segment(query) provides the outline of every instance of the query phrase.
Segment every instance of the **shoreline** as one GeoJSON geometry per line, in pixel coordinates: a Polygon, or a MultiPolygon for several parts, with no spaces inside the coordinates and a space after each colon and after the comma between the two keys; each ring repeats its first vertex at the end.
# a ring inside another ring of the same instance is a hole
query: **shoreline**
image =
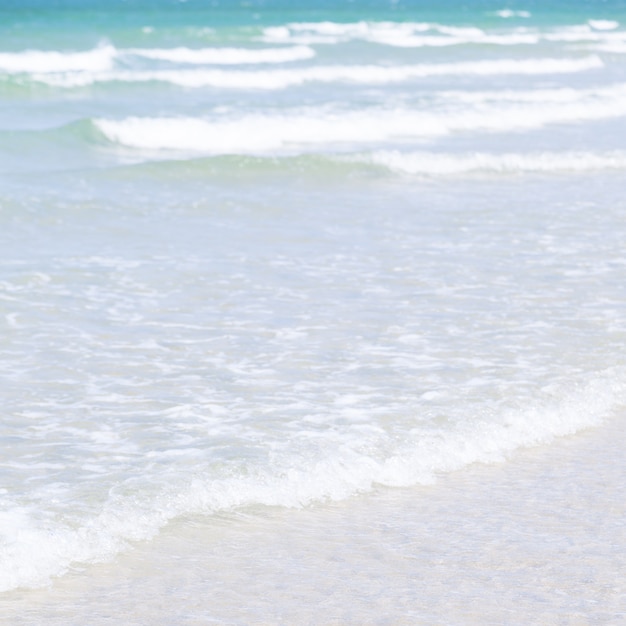
{"type": "Polygon", "coordinates": [[[621,454],[626,442],[626,418],[619,416],[601,426],[555,441],[550,445],[521,450],[504,463],[472,466],[439,478],[435,485],[401,489],[388,489],[336,503],[299,510],[278,509],[175,522],[152,542],[141,544],[112,563],[85,567],[83,572],[69,574],[43,590],[22,590],[6,594],[1,602],[12,625],[107,624],[113,619],[129,624],[345,624],[520,623],[561,624],[615,623],[626,616],[622,599],[626,588],[625,494],[622,482],[626,463],[621,454]]]}

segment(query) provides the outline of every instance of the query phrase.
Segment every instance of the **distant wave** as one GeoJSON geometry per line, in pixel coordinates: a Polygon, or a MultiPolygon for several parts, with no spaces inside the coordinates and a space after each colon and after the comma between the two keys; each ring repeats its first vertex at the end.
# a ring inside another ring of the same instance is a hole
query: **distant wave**
{"type": "Polygon", "coordinates": [[[193,49],[185,47],[154,49],[130,49],[119,54],[128,56],[132,55],[157,60],[175,62],[173,63],[216,65],[277,64],[310,59],[315,57],[316,53],[310,46],[299,46],[268,48],[209,48],[193,49]]]}
{"type": "Polygon", "coordinates": [[[474,75],[479,76],[502,75],[537,75],[575,73],[603,67],[603,62],[597,55],[574,59],[557,59],[549,58],[525,60],[506,59],[500,60],[387,66],[373,65],[331,65],[289,69],[253,70],[124,70],[95,72],[68,72],[53,74],[33,73],[30,79],[52,86],[70,88],[109,82],[142,82],[159,81],[190,88],[210,87],[236,89],[253,89],[276,90],[313,82],[324,83],[386,84],[436,76],[474,75]]]}
{"type": "Polygon", "coordinates": [[[30,50],[19,52],[6,52],[0,53],[0,72],[9,73],[50,73],[78,71],[83,72],[102,72],[112,69],[117,53],[116,49],[110,45],[104,45],[92,50],[79,52],[69,52],[30,50]]]}
{"type": "MultiPolygon", "coordinates": [[[[473,25],[463,27],[421,22],[355,22],[349,23],[317,22],[294,23],[264,28],[262,40],[267,43],[299,44],[303,45],[324,44],[334,44],[355,40],[360,40],[383,45],[408,48],[419,47],[435,47],[465,45],[492,45],[503,46],[532,45],[544,41],[580,42],[612,40],[619,37],[622,41],[626,39],[626,32],[611,32],[619,27],[619,23],[608,20],[589,20],[586,24],[548,29],[529,28],[497,29],[486,31],[473,25]]],[[[501,17],[531,17],[524,12],[503,10],[497,13],[501,17]]]]}
{"type": "Polygon", "coordinates": [[[116,67],[116,63],[124,65],[136,58],[143,58],[180,64],[201,65],[233,65],[278,64],[310,59],[315,56],[315,50],[305,45],[265,48],[240,48],[218,47],[193,49],[185,47],[167,48],[148,48],[118,49],[107,43],[91,50],[83,51],[52,51],[32,50],[0,53],[0,72],[11,74],[17,73],[48,74],[75,72],[90,74],[111,71],[116,67]]]}
{"type": "MultiPolygon", "coordinates": [[[[188,86],[207,84],[242,84],[246,77],[221,76],[183,71],[179,79],[165,67],[148,68],[134,67],[142,61],[195,66],[271,65],[310,60],[317,55],[312,44],[333,44],[355,39],[395,47],[449,46],[462,44],[531,45],[542,41],[558,43],[585,45],[601,52],[621,52],[626,46],[626,31],[619,29],[619,23],[611,20],[589,20],[587,24],[544,30],[526,28],[486,31],[472,26],[463,27],[424,23],[366,22],[342,23],[328,22],[298,23],[264,28],[261,40],[272,47],[261,47],[256,43],[249,47],[227,47],[117,48],[108,42],[86,51],[32,50],[0,52],[0,74],[30,74],[45,82],[68,86],[115,80],[122,81],[162,80],[188,86]]],[[[403,80],[414,76],[461,73],[551,73],[580,71],[600,66],[602,62],[597,56],[575,59],[541,59],[486,61],[446,64],[420,64],[392,67],[366,66],[334,66],[307,68],[299,71],[271,74],[256,81],[271,85],[297,84],[301,82],[346,80],[342,74],[355,72],[355,82],[403,80]]]]}
{"type": "Polygon", "coordinates": [[[370,22],[339,23],[326,21],[322,22],[292,23],[287,25],[268,27],[263,30],[263,41],[275,43],[294,42],[312,44],[333,44],[353,40],[363,40],[373,43],[379,43],[399,47],[440,46],[453,45],[483,38],[487,35],[482,29],[475,27],[460,27],[426,23],[370,22]]]}
{"type": "Polygon", "coordinates": [[[602,31],[607,30],[614,30],[620,27],[619,22],[612,20],[605,20],[591,19],[587,22],[593,29],[602,31]]]}
{"type": "Polygon", "coordinates": [[[519,10],[503,9],[495,12],[495,14],[501,18],[506,19],[518,17],[525,18],[530,18],[532,14],[528,11],[524,10],[519,10]]]}

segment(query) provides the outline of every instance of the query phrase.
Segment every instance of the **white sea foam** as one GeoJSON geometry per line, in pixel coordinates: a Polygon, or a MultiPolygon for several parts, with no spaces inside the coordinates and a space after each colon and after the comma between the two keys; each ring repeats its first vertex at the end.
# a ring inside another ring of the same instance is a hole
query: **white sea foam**
{"type": "Polygon", "coordinates": [[[117,52],[112,45],[103,45],[92,50],[80,52],[67,52],[30,50],[19,52],[0,52],[0,72],[15,73],[46,73],[69,72],[75,71],[80,72],[102,72],[112,69],[117,52]]]}
{"type": "Polygon", "coordinates": [[[140,57],[183,64],[198,65],[229,65],[278,64],[310,59],[317,53],[311,48],[303,45],[268,48],[209,48],[193,49],[182,47],[165,49],[153,48],[119,50],[109,44],[104,44],[94,49],[85,51],[52,51],[30,50],[15,52],[0,52],[0,72],[9,73],[31,73],[37,75],[63,74],[69,72],[77,72],[79,76],[96,76],[101,73],[113,70],[117,62],[123,62],[132,57],[140,57]]]}
{"type": "MultiPolygon", "coordinates": [[[[304,145],[317,145],[336,142],[377,141],[386,139],[392,132],[401,133],[406,122],[405,116],[396,115],[393,119],[378,115],[374,118],[382,124],[372,124],[372,117],[361,113],[355,113],[350,115],[322,117],[314,114],[279,115],[275,116],[251,115],[234,120],[214,121],[192,118],[128,118],[124,120],[96,120],[95,124],[110,140],[123,145],[144,150],[171,150],[215,154],[272,152],[304,145]]],[[[429,133],[428,124],[422,124],[423,133],[429,133]]]]}
{"type": "MultiPolygon", "coordinates": [[[[573,43],[591,41],[602,41],[625,37],[625,33],[617,30],[620,23],[610,20],[590,20],[584,24],[545,29],[525,27],[502,29],[486,30],[476,27],[458,27],[432,23],[370,22],[336,23],[327,22],[295,23],[277,27],[269,27],[264,30],[262,40],[269,43],[296,44],[304,45],[319,44],[335,44],[355,40],[365,41],[395,47],[435,47],[465,45],[494,45],[503,46],[532,45],[545,41],[573,43]]],[[[529,17],[521,12],[500,12],[500,17],[529,17]]]]}
{"type": "Polygon", "coordinates": [[[624,371],[613,369],[600,374],[586,385],[572,391],[556,393],[552,403],[507,412],[497,424],[491,420],[474,419],[449,431],[414,428],[387,457],[369,453],[372,446],[342,445],[306,462],[296,451],[293,456],[280,459],[271,467],[249,467],[243,474],[220,477],[210,473],[204,475],[196,470],[194,478],[159,488],[153,493],[138,492],[123,496],[111,496],[100,513],[69,524],[61,519],[38,520],[31,510],[20,507],[5,509],[0,516],[0,557],[4,566],[0,569],[0,591],[45,585],[53,577],[65,573],[73,563],[91,563],[109,559],[130,546],[129,542],[153,538],[170,520],[187,515],[208,514],[256,505],[300,507],[324,500],[340,500],[372,489],[374,485],[403,486],[432,483],[437,473],[454,471],[476,462],[501,462],[512,452],[522,447],[547,443],[560,436],[567,435],[600,423],[612,415],[626,400],[626,379],[624,371]]]}
{"type": "Polygon", "coordinates": [[[519,10],[503,9],[495,12],[495,14],[502,18],[506,19],[511,18],[517,17],[526,18],[530,18],[532,14],[528,11],[524,10],[519,10]]]}
{"type": "Polygon", "coordinates": [[[441,136],[457,132],[479,131],[508,132],[541,127],[548,124],[597,120],[626,115],[626,85],[618,85],[611,88],[574,92],[575,98],[569,93],[570,100],[557,99],[547,103],[541,99],[528,101],[488,101],[472,107],[461,106],[446,112],[400,108],[335,112],[321,108],[266,114],[243,115],[237,118],[146,118],[132,117],[120,120],[98,119],[93,123],[110,141],[139,150],[160,151],[176,151],[211,154],[250,154],[300,150],[324,146],[346,145],[441,136]]]}
{"type": "Polygon", "coordinates": [[[32,79],[51,85],[68,88],[85,86],[101,82],[138,82],[160,81],[191,88],[210,87],[236,89],[262,89],[266,90],[283,89],[308,83],[388,84],[435,76],[473,75],[478,76],[503,75],[530,75],[561,74],[581,72],[602,67],[604,62],[597,56],[593,55],[577,59],[556,59],[550,58],[526,60],[505,59],[501,60],[389,66],[369,65],[343,65],[248,71],[242,70],[163,70],[137,71],[125,70],[95,73],[89,72],[71,72],[55,74],[33,74],[32,79]]]}
{"type": "Polygon", "coordinates": [[[536,43],[539,37],[535,34],[515,32],[490,34],[480,28],[471,26],[464,27],[444,25],[435,23],[409,22],[360,22],[350,23],[319,22],[301,23],[293,23],[277,27],[264,28],[262,41],[274,43],[333,44],[354,40],[361,40],[396,47],[410,47],[447,46],[473,43],[514,45],[520,43],[536,43]]]}
{"type": "Polygon", "coordinates": [[[310,46],[292,46],[288,47],[266,48],[259,49],[249,48],[210,48],[192,49],[185,47],[181,47],[162,49],[134,49],[122,51],[121,54],[128,54],[157,60],[189,64],[226,65],[251,64],[276,64],[311,59],[316,55],[315,51],[310,46]]]}
{"type": "Polygon", "coordinates": [[[620,24],[616,21],[612,20],[603,20],[591,19],[587,21],[591,27],[597,30],[603,30],[601,31],[610,30],[614,30],[618,28],[620,24]]]}
{"type": "Polygon", "coordinates": [[[492,34],[489,35],[483,32],[473,34],[455,35],[450,34],[446,36],[436,35],[407,35],[400,37],[393,31],[378,30],[369,36],[368,40],[372,42],[395,47],[411,48],[455,46],[475,43],[507,46],[535,44],[540,40],[539,35],[532,33],[492,34]]]}
{"type": "Polygon", "coordinates": [[[350,160],[378,164],[398,173],[422,175],[451,175],[469,173],[535,173],[580,172],[600,170],[626,170],[626,152],[618,151],[605,153],[579,152],[510,153],[500,154],[476,153],[455,155],[420,152],[379,151],[366,155],[350,157],[350,160]]]}
{"type": "Polygon", "coordinates": [[[594,45],[594,49],[600,52],[603,52],[617,54],[622,54],[626,53],[626,41],[623,42],[607,43],[595,46],[594,45]]]}
{"type": "Polygon", "coordinates": [[[589,31],[577,39],[571,38],[567,40],[579,44],[586,49],[612,53],[615,52],[622,53],[626,46],[626,32],[622,30],[607,32],[601,32],[589,29],[589,31]]]}

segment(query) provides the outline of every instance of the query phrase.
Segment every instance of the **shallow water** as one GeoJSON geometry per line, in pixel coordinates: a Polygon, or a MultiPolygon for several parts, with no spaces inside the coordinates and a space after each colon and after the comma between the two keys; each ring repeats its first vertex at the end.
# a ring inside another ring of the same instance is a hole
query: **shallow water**
{"type": "MultiPolygon", "coordinates": [[[[397,519],[406,498],[426,510],[447,493],[441,477],[461,469],[455,480],[483,483],[475,462],[504,462],[503,473],[519,449],[539,445],[547,458],[561,437],[618,420],[626,398],[623,174],[625,11],[621,4],[509,8],[485,5],[470,15],[449,3],[436,10],[422,4],[295,7],[146,3],[130,6],[76,2],[53,9],[2,4],[5,17],[0,62],[0,314],[4,409],[1,424],[0,588],[27,600],[37,587],[98,586],[135,558],[174,559],[196,527],[205,542],[233,519],[251,553],[261,549],[259,533],[295,532],[300,519],[327,529],[334,511],[394,516],[393,553],[417,522],[397,519]]],[[[200,619],[239,619],[230,595],[215,615],[202,606],[200,619]]],[[[554,490],[567,489],[573,475],[565,461],[554,463],[554,490]]],[[[223,561],[218,576],[244,595],[249,586],[223,561]]],[[[313,529],[297,548],[315,551],[324,534],[313,529]]],[[[459,500],[454,514],[459,520],[476,509],[459,500]]],[[[262,608],[242,620],[274,621],[262,608]]],[[[166,565],[152,592],[170,581],[166,565]]],[[[457,565],[440,574],[459,581],[457,565]]],[[[363,529],[372,550],[379,539],[363,529]]],[[[359,533],[355,521],[339,533],[359,533]]],[[[295,619],[286,600],[284,621],[295,619]]],[[[386,571],[372,555],[371,569],[386,571]]],[[[266,584],[285,584],[273,573],[266,584]]],[[[345,617],[361,623],[364,612],[345,617]]],[[[588,454],[582,467],[596,467],[588,454]]]]}
{"type": "Polygon", "coordinates": [[[190,518],[170,524],[152,543],[141,543],[114,563],[77,569],[48,590],[6,593],[1,605],[11,624],[106,624],[115,621],[130,624],[343,624],[347,623],[380,624],[482,623],[487,624],[595,624],[618,623],[623,620],[626,561],[624,546],[624,416],[605,427],[520,453],[505,464],[479,465],[440,477],[436,485],[390,490],[381,490],[343,502],[287,511],[276,508],[254,508],[245,513],[190,518]]]}

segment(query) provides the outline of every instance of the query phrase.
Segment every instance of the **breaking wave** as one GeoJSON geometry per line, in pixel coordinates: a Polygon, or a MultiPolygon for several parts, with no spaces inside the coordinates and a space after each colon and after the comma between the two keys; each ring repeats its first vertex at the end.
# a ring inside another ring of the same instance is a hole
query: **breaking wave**
{"type": "Polygon", "coordinates": [[[99,514],[72,523],[62,520],[37,520],[26,508],[6,509],[0,515],[0,533],[8,539],[2,549],[3,568],[0,572],[0,591],[45,585],[51,577],[65,574],[73,563],[87,563],[107,560],[129,547],[131,542],[151,539],[170,521],[186,515],[209,514],[258,505],[297,508],[325,500],[342,500],[355,494],[370,491],[375,485],[404,486],[433,483],[438,473],[455,471],[475,462],[502,462],[512,452],[522,447],[548,443],[554,439],[598,424],[612,415],[626,400],[625,374],[618,370],[608,370],[574,391],[563,393],[549,404],[533,406],[504,414],[499,422],[477,419],[452,429],[436,431],[417,429],[388,455],[382,457],[373,450],[371,444],[361,449],[357,443],[344,444],[333,450],[332,444],[316,458],[306,461],[296,452],[279,460],[271,467],[245,467],[220,476],[213,471],[195,471],[192,479],[181,478],[151,494],[111,495],[99,514]]]}
{"type": "Polygon", "coordinates": [[[454,76],[539,75],[576,73],[603,67],[603,62],[597,55],[574,59],[555,59],[551,58],[518,60],[492,60],[450,63],[432,63],[390,66],[370,65],[347,65],[304,67],[296,69],[255,70],[187,69],[121,70],[94,72],[33,73],[31,77],[35,81],[62,88],[83,87],[99,83],[120,82],[130,83],[163,82],[189,88],[209,87],[234,89],[271,90],[283,89],[308,83],[383,84],[398,83],[415,79],[442,76],[454,76]]]}

